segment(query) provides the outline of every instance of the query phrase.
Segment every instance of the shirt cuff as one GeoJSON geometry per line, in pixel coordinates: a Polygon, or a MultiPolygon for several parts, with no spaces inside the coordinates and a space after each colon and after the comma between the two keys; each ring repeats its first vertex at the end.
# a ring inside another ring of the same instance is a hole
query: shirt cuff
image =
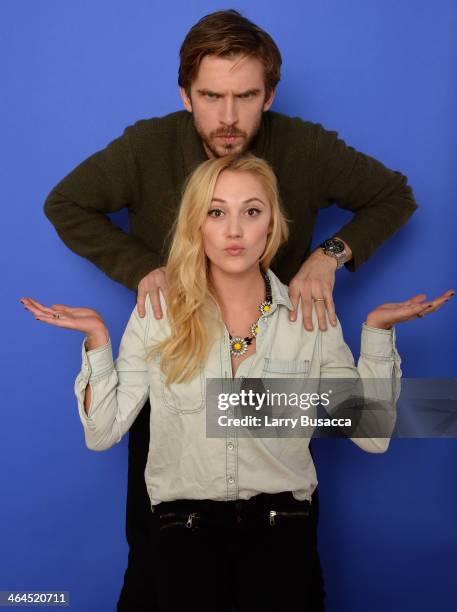
{"type": "Polygon", "coordinates": [[[361,345],[360,353],[364,356],[380,359],[393,359],[396,354],[395,340],[396,340],[395,328],[388,330],[370,327],[364,323],[362,328],[361,345]]]}
{"type": "Polygon", "coordinates": [[[88,382],[105,376],[113,370],[114,364],[112,353],[111,339],[108,340],[107,344],[87,352],[85,345],[86,338],[84,338],[82,345],[82,367],[81,371],[84,377],[88,382]]]}

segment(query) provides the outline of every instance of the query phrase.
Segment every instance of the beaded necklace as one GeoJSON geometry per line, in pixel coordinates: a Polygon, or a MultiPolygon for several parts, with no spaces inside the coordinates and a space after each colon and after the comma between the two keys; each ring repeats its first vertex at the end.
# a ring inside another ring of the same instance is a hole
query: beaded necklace
{"type": "Polygon", "coordinates": [[[230,345],[230,351],[231,355],[238,357],[242,356],[247,351],[248,347],[252,342],[259,332],[259,321],[271,311],[272,302],[271,285],[267,273],[264,273],[263,276],[265,284],[265,298],[258,308],[260,312],[260,317],[251,325],[250,329],[251,335],[244,337],[232,337],[229,333],[230,345]]]}

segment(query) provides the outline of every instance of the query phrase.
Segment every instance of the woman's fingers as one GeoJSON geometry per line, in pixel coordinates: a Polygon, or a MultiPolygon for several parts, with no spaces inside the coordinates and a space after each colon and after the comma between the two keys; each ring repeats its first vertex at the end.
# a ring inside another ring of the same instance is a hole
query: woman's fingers
{"type": "Polygon", "coordinates": [[[44,321],[59,326],[66,326],[68,327],[72,317],[71,313],[67,312],[59,311],[55,309],[46,307],[37,301],[30,298],[22,298],[21,301],[26,309],[30,311],[35,317],[38,320],[44,321]],[[65,323],[61,324],[63,319],[65,319],[65,323]]]}
{"type": "Polygon", "coordinates": [[[31,298],[22,298],[21,301],[26,307],[33,308],[39,311],[45,313],[49,313],[53,310],[45,306],[39,302],[31,298]]]}
{"type": "Polygon", "coordinates": [[[411,305],[423,303],[426,298],[426,294],[422,293],[414,296],[410,298],[404,302],[403,303],[407,305],[411,304],[411,305]]]}

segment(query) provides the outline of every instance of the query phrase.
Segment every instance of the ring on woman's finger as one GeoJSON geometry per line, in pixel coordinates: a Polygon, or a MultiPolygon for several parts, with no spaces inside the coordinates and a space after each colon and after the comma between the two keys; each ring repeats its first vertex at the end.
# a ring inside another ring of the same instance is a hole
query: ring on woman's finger
{"type": "Polygon", "coordinates": [[[56,319],[59,319],[60,318],[60,314],[58,313],[52,313],[52,317],[56,319]]]}
{"type": "Polygon", "coordinates": [[[313,302],[325,302],[325,298],[314,298],[313,296],[312,300],[313,298],[313,302]]]}

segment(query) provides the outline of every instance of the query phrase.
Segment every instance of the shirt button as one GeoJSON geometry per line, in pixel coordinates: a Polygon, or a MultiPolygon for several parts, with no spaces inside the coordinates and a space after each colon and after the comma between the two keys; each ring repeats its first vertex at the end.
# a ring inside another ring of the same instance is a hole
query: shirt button
{"type": "Polygon", "coordinates": [[[228,483],[231,484],[232,484],[236,481],[235,480],[233,477],[229,477],[228,479],[228,483]]]}
{"type": "Polygon", "coordinates": [[[234,446],[235,445],[231,442],[230,441],[227,445],[227,447],[229,450],[233,450],[234,446]]]}

